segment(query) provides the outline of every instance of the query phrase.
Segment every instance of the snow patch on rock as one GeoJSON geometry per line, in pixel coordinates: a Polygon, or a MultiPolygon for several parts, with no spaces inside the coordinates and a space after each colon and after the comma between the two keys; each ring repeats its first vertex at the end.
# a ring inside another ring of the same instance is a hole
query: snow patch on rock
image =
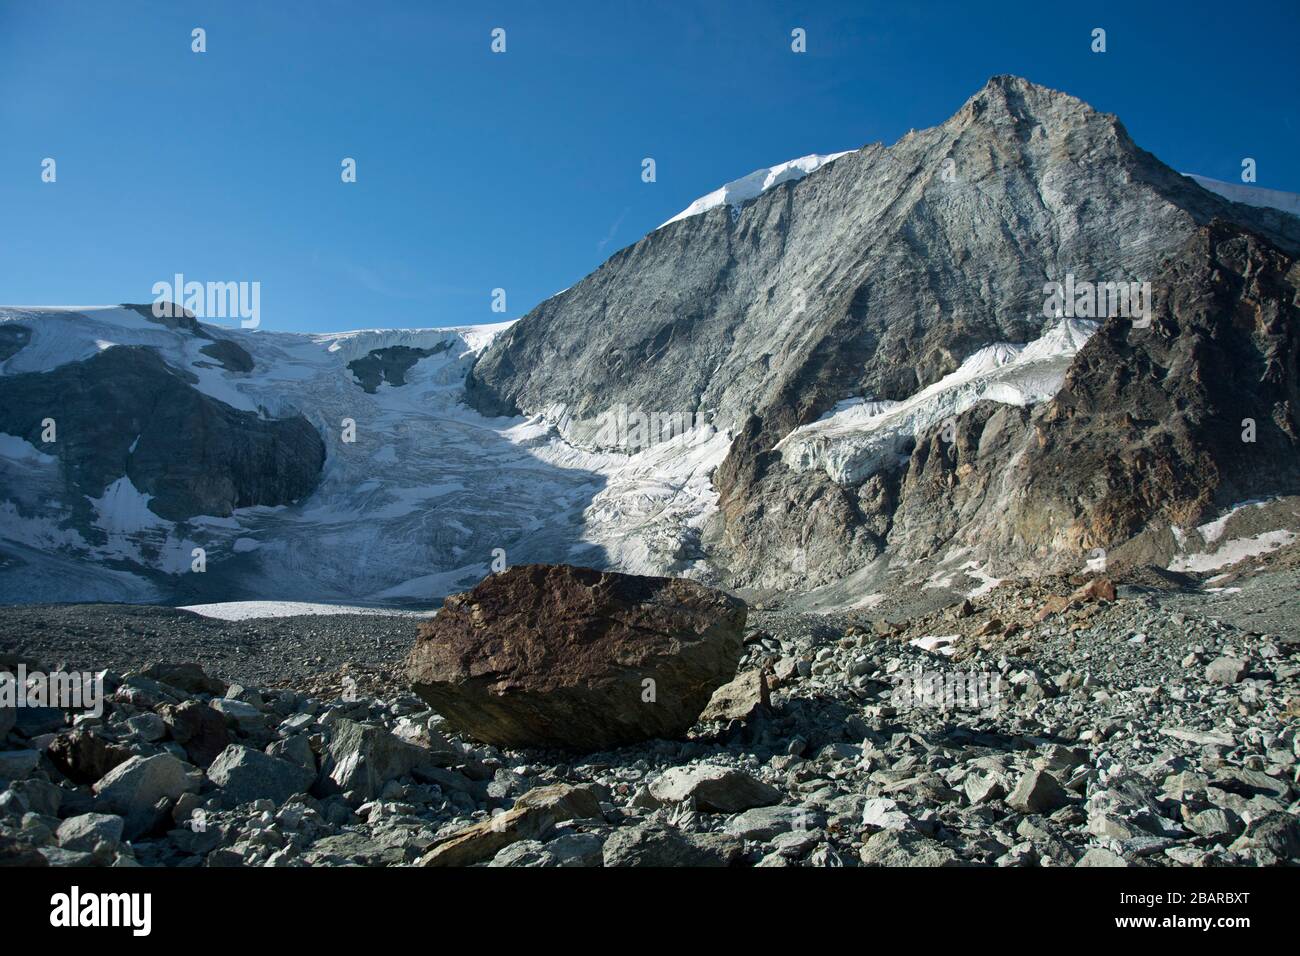
{"type": "Polygon", "coordinates": [[[1027,344],[996,343],[980,349],[964,361],[958,369],[903,402],[866,401],[856,404],[840,403],[837,410],[815,422],[795,429],[775,446],[787,466],[799,472],[820,469],[837,483],[858,484],[875,472],[898,463],[912,441],[985,399],[1022,407],[1049,399],[1059,391],[1072,358],[1100,325],[1095,321],[1066,319],[1052,326],[1042,337],[1027,344]]]}
{"type": "Polygon", "coordinates": [[[1247,537],[1229,540],[1212,552],[1177,556],[1170,564],[1168,570],[1180,572],[1202,572],[1220,569],[1245,559],[1266,554],[1288,545],[1297,540],[1297,534],[1284,528],[1247,537]]]}

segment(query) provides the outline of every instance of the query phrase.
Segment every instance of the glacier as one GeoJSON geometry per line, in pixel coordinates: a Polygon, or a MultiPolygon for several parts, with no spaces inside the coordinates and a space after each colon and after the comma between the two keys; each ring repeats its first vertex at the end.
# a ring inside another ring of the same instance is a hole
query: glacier
{"type": "Polygon", "coordinates": [[[38,448],[13,435],[0,438],[0,598],[7,600],[80,600],[169,601],[180,594],[188,605],[257,600],[427,607],[487,575],[498,548],[508,563],[559,561],[647,573],[705,574],[698,534],[717,501],[710,477],[728,449],[730,437],[707,426],[685,443],[666,443],[632,454],[590,451],[570,444],[543,415],[488,419],[461,403],[466,375],[478,354],[511,324],[310,334],[204,326],[212,335],[235,342],[253,358],[251,372],[231,372],[199,350],[211,340],[151,322],[130,308],[103,306],[60,309],[0,309],[0,323],[19,323],[32,332],[27,345],[0,364],[0,375],[42,372],[117,347],[154,348],[170,366],[193,377],[193,387],[238,409],[268,418],[304,414],[327,442],[326,460],[316,490],[296,504],[236,509],[230,516],[203,515],[172,522],[151,511],[148,499],[123,475],[87,502],[94,519],[81,528],[56,499],[61,483],[55,446],[38,448]],[[372,394],[362,389],[347,363],[394,346],[440,351],[415,361],[399,387],[384,381],[372,394]],[[193,548],[204,549],[206,571],[190,570],[193,548]],[[353,423],[355,441],[345,440],[348,420],[353,423]]]}

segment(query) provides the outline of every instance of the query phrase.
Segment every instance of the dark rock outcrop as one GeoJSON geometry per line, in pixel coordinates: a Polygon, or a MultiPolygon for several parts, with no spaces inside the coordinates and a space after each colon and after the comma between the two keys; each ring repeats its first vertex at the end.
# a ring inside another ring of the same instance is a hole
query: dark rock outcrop
{"type": "Polygon", "coordinates": [[[79,784],[92,784],[133,756],[132,751],[126,747],[115,744],[84,729],[77,729],[68,734],[57,737],[48,747],[47,754],[52,763],[71,780],[79,784]]]}
{"type": "Polygon", "coordinates": [[[31,329],[13,322],[0,325],[0,362],[5,361],[26,346],[31,337],[31,329]]]}
{"type": "Polygon", "coordinates": [[[393,386],[405,385],[405,374],[421,359],[449,350],[451,343],[446,342],[430,348],[419,348],[407,346],[394,346],[372,350],[365,356],[348,363],[348,367],[365,392],[374,394],[380,385],[385,382],[393,386]]]}
{"type": "Polygon", "coordinates": [[[183,747],[190,761],[201,768],[207,768],[229,745],[231,738],[222,715],[216,710],[204,703],[190,700],[175,706],[165,705],[160,709],[173,739],[183,747]]]}
{"type": "Polygon", "coordinates": [[[228,371],[244,373],[252,371],[254,363],[247,350],[232,340],[218,336],[207,326],[200,322],[191,311],[169,302],[171,315],[156,315],[152,304],[123,304],[123,308],[133,311],[148,321],[167,328],[187,333],[197,338],[210,340],[210,344],[202,346],[198,351],[213,358],[220,366],[228,371]]]}
{"type": "Polygon", "coordinates": [[[733,677],[741,654],[746,608],[738,599],[687,580],[626,575],[560,565],[524,565],[484,579],[473,591],[450,597],[433,621],[425,625],[407,664],[415,691],[454,727],[488,743],[504,746],[558,746],[581,750],[600,750],[651,738],[679,736],[695,722],[715,689],[733,677]]]}
{"type": "Polygon", "coordinates": [[[230,340],[222,339],[201,347],[200,351],[204,354],[210,356],[222,367],[228,371],[243,373],[251,372],[254,367],[253,359],[243,347],[230,340]]]}
{"type": "Polygon", "coordinates": [[[150,666],[143,671],[144,676],[187,692],[197,694],[201,693],[216,696],[224,695],[229,685],[224,681],[208,676],[201,666],[195,662],[175,663],[158,662],[150,666]]]}
{"type": "Polygon", "coordinates": [[[146,320],[166,328],[181,330],[200,338],[213,339],[214,337],[197,319],[193,312],[176,303],[161,303],[160,314],[155,312],[154,303],[123,303],[121,307],[135,312],[146,320]]]}
{"type": "Polygon", "coordinates": [[[114,347],[84,361],[66,364],[47,372],[0,376],[0,431],[25,438],[38,449],[57,456],[68,484],[80,495],[100,498],[108,485],[125,475],[139,491],[151,495],[150,509],[163,518],[178,520],[198,515],[226,516],[239,507],[287,504],[304,497],[316,487],[325,456],[325,443],[306,417],[266,420],[251,412],[238,410],[193,388],[186,376],[167,365],[154,348],[114,347]],[[57,422],[57,442],[41,442],[42,422],[49,417],[57,422]]]}

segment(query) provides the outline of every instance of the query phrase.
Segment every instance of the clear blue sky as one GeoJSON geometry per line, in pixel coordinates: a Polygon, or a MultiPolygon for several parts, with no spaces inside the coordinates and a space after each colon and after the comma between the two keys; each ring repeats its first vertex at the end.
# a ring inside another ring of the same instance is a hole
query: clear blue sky
{"type": "Polygon", "coordinates": [[[466,3],[429,0],[154,2],[0,0],[0,301],[11,305],[150,301],[152,284],[182,271],[188,279],[260,281],[263,328],[297,330],[470,324],[520,316],[710,190],[759,166],[897,137],[946,119],[994,73],[1017,73],[1119,114],[1138,143],[1179,169],[1235,180],[1245,155],[1258,160],[1258,185],[1300,192],[1300,127],[1295,119],[1300,3],[893,3],[680,2],[466,3]],[[1090,30],[1108,30],[1108,53],[1090,53],[1090,30]],[[358,183],[340,183],[340,161],[357,159],[358,183]],[[208,53],[192,54],[190,30],[207,29],[208,53]],[[507,316],[489,311],[495,287],[507,289],[507,316]],[[507,53],[490,53],[490,30],[507,30],[507,53]],[[793,27],[807,30],[808,53],[789,50],[793,27]],[[55,157],[58,181],[41,183],[40,163],[55,157]],[[657,162],[657,183],[641,182],[641,160],[657,162]]]}

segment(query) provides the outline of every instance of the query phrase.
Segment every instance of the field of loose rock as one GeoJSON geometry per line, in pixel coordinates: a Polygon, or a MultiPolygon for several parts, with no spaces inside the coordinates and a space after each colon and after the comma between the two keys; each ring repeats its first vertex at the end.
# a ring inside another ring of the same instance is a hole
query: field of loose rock
{"type": "Polygon", "coordinates": [[[169,610],[106,606],[0,608],[0,667],[104,669],[108,702],[102,717],[28,708],[0,712],[0,864],[136,866],[468,865],[513,866],[876,866],[883,865],[1204,866],[1300,864],[1296,719],[1300,714],[1300,569],[1282,566],[1237,580],[1234,593],[1179,586],[1165,579],[1012,582],[926,618],[898,621],[886,615],[804,616],[771,609],[749,611],[738,679],[719,693],[685,739],[652,741],[597,753],[500,749],[455,734],[405,683],[403,661],[415,640],[415,623],[398,619],[297,618],[196,624],[169,610]]]}

